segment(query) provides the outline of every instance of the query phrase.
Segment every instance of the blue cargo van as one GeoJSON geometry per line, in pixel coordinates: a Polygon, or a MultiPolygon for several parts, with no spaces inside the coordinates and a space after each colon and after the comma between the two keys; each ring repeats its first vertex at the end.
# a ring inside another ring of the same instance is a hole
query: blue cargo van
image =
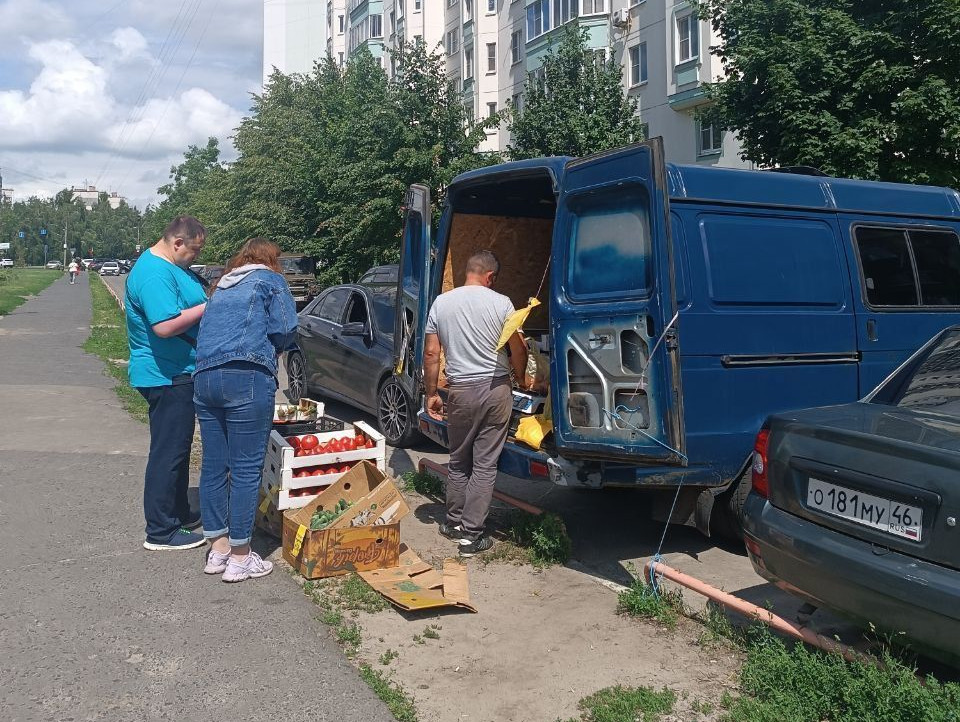
{"type": "MultiPolygon", "coordinates": [[[[431,233],[429,190],[417,185],[408,190],[401,262],[396,341],[397,370],[412,399],[421,399],[424,322],[434,297],[462,283],[464,262],[476,249],[492,248],[503,266],[495,288],[520,307],[539,292],[540,302],[523,328],[549,356],[553,433],[538,451],[510,438],[501,460],[501,470],[519,477],[548,477],[558,484],[584,487],[633,486],[668,492],[660,496],[671,503],[682,485],[670,520],[735,534],[741,501],[749,486],[749,462],[755,435],[768,414],[797,408],[850,402],[863,396],[934,333],[960,321],[960,196],[952,189],[837,179],[805,174],[666,164],[659,138],[582,159],[554,157],[496,165],[462,174],[449,186],[435,238],[431,233]]],[[[418,423],[423,434],[445,444],[446,427],[421,412],[418,423]]],[[[543,410],[546,400],[515,392],[516,416],[543,410]]]]}

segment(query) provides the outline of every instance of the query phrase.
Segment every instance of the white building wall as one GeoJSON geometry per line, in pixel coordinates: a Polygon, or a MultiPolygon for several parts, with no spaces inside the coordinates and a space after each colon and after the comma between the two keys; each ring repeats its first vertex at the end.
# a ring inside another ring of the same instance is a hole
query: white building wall
{"type": "Polygon", "coordinates": [[[327,54],[341,66],[345,64],[347,56],[347,30],[349,21],[346,0],[327,0],[327,54]]]}
{"type": "Polygon", "coordinates": [[[326,0],[264,0],[263,83],[267,82],[274,68],[286,74],[311,72],[315,62],[323,57],[327,50],[326,0]]]}
{"type": "MultiPolygon", "coordinates": [[[[383,4],[385,45],[386,50],[396,51],[402,43],[412,44],[421,38],[429,51],[437,49],[445,56],[443,49],[444,29],[444,9],[446,0],[384,0],[383,4]]],[[[390,77],[394,74],[388,51],[385,66],[390,77]]]]}

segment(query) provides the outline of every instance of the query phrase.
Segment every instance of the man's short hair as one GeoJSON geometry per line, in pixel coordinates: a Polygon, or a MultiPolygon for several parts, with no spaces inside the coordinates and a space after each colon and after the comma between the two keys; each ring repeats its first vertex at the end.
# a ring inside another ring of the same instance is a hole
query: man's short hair
{"type": "Polygon", "coordinates": [[[167,241],[172,241],[178,238],[189,240],[194,240],[207,237],[207,230],[196,217],[184,215],[174,218],[166,227],[163,234],[163,238],[167,241]]]}
{"type": "Polygon", "coordinates": [[[494,253],[489,250],[482,250],[471,255],[466,264],[466,273],[480,275],[490,272],[496,277],[499,273],[500,267],[500,262],[494,253]]]}

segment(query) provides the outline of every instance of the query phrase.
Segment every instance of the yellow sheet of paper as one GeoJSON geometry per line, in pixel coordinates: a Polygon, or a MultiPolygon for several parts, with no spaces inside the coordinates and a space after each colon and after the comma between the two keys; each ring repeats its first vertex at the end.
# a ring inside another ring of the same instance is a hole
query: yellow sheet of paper
{"type": "Polygon", "coordinates": [[[512,335],[521,329],[529,314],[535,307],[541,304],[536,298],[530,298],[527,306],[521,309],[515,311],[510,315],[505,323],[504,328],[499,339],[496,349],[498,351],[506,345],[512,335]]]}

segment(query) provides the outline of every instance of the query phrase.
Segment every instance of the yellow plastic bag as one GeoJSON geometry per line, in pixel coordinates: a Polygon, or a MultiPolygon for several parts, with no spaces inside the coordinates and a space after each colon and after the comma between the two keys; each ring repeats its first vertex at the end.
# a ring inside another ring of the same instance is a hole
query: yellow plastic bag
{"type": "Polygon", "coordinates": [[[526,444],[534,449],[539,449],[546,435],[552,431],[552,420],[543,415],[536,415],[522,418],[519,422],[516,434],[516,439],[526,444]]]}
{"type": "Polygon", "coordinates": [[[521,329],[530,313],[535,307],[541,304],[536,298],[530,298],[526,307],[515,311],[510,315],[506,321],[496,348],[497,351],[501,350],[507,343],[512,335],[521,329]]]}

